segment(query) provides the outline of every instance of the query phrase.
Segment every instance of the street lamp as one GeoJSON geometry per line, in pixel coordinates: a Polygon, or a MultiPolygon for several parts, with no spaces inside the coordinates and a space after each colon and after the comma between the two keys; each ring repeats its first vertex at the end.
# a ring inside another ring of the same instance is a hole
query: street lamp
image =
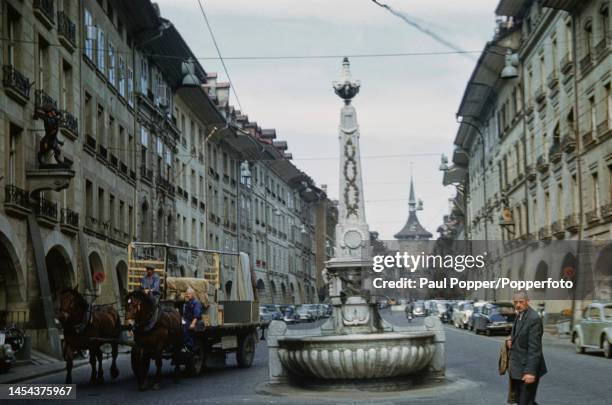
{"type": "Polygon", "coordinates": [[[505,65],[501,73],[500,78],[505,79],[510,79],[517,78],[519,74],[517,68],[519,64],[519,59],[518,54],[514,53],[508,48],[505,58],[505,65]]]}

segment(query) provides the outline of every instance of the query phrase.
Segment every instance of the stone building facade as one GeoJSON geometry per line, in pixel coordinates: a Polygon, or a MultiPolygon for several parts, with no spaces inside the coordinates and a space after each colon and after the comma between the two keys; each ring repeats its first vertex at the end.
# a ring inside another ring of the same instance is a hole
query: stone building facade
{"type": "MultiPolygon", "coordinates": [[[[489,241],[491,249],[501,249],[499,261],[491,264],[492,275],[531,279],[564,278],[563,269],[572,267],[578,270],[577,277],[595,281],[598,288],[592,296],[604,299],[609,292],[610,274],[609,265],[604,265],[612,248],[598,242],[597,252],[571,250],[559,257],[538,258],[538,254],[531,254],[533,261],[514,267],[512,256],[520,253],[514,249],[522,241],[539,241],[541,247],[549,240],[609,240],[611,231],[612,175],[610,160],[611,109],[610,76],[612,68],[609,16],[609,1],[536,1],[502,0],[497,6],[498,24],[495,36],[486,46],[469,82],[457,115],[461,121],[455,142],[452,167],[445,167],[444,184],[458,185],[458,194],[450,223],[468,239],[489,241]],[[511,64],[518,74],[504,77],[502,72],[511,64]],[[517,59],[509,62],[505,59],[507,50],[517,59]],[[503,245],[492,241],[507,241],[503,245]]],[[[553,314],[583,305],[567,299],[546,302],[547,310],[553,314]]]]}
{"type": "MultiPolygon", "coordinates": [[[[276,141],[274,131],[262,130],[229,104],[229,84],[216,81],[216,74],[206,73],[172,23],[161,16],[159,8],[148,0],[121,1],[109,0],[57,1],[7,0],[1,6],[3,84],[0,93],[0,183],[0,324],[15,322],[32,337],[33,347],[59,357],[61,335],[54,322],[58,293],[64,288],[76,286],[96,303],[114,303],[120,307],[127,288],[127,248],[130,241],[151,242],[235,252],[239,250],[249,253],[259,281],[265,284],[261,302],[311,302],[315,300],[316,205],[327,198],[314,182],[291,163],[286,143],[276,141]],[[36,162],[39,142],[44,132],[42,120],[32,118],[50,105],[59,111],[62,154],[67,165],[60,170],[48,170],[36,162]],[[244,162],[257,179],[240,176],[244,162]]],[[[170,259],[170,271],[197,277],[187,258],[178,254],[170,259]]],[[[223,281],[225,290],[231,277],[226,274],[223,281]]]]}

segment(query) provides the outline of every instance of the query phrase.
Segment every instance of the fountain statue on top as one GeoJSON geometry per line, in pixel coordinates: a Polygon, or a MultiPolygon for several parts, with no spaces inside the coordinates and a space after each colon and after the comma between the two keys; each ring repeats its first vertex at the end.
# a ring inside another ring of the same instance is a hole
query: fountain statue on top
{"type": "Polygon", "coordinates": [[[348,381],[352,383],[379,382],[383,379],[398,378],[410,381],[414,375],[444,377],[444,331],[438,318],[432,317],[426,318],[423,326],[401,327],[389,323],[381,318],[371,291],[372,286],[371,277],[372,260],[369,245],[369,231],[365,215],[359,141],[360,134],[355,110],[350,101],[359,93],[360,82],[352,79],[348,57],[343,59],[341,80],[334,82],[335,93],[345,101],[341,111],[339,132],[340,148],[340,177],[338,217],[335,256],[327,262],[323,275],[329,289],[330,300],[333,310],[331,317],[319,327],[303,330],[289,329],[283,321],[271,321],[268,333],[270,383],[274,384],[298,381],[303,384],[333,384],[338,380],[343,386],[348,381]]]}

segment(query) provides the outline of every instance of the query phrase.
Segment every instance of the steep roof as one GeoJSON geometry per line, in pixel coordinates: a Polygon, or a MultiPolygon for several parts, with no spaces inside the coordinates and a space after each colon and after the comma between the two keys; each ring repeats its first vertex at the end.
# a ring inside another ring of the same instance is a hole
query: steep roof
{"type": "Polygon", "coordinates": [[[407,221],[403,228],[393,236],[399,240],[424,240],[431,239],[433,235],[424,228],[419,221],[416,212],[419,208],[415,195],[413,180],[411,177],[409,199],[409,216],[407,221]]]}

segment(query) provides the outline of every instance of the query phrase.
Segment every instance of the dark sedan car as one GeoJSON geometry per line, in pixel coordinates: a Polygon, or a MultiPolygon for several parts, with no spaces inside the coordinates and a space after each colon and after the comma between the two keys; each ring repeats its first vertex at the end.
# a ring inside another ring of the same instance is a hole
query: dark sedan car
{"type": "Polygon", "coordinates": [[[491,335],[494,333],[510,333],[511,331],[515,316],[514,308],[511,302],[495,302],[485,304],[479,311],[474,313],[472,320],[474,330],[476,334],[483,332],[487,335],[491,335]]]}

